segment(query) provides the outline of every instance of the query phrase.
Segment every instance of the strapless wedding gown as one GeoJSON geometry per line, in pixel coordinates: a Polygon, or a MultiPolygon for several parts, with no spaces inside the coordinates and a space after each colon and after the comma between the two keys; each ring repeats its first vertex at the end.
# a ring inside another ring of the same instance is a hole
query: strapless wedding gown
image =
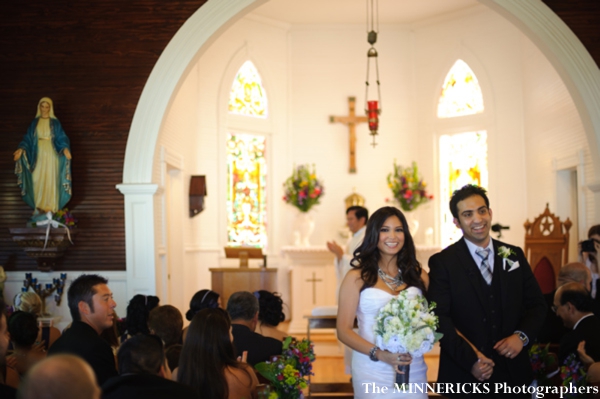
{"type": "MultiPolygon", "coordinates": [[[[382,362],[371,361],[368,355],[353,351],[352,364],[352,379],[355,399],[378,398],[395,398],[428,399],[428,394],[402,392],[394,391],[394,387],[396,373],[392,365],[382,362]],[[387,387],[387,392],[383,393],[382,387],[387,387]],[[374,393],[374,384],[378,389],[374,393]]],[[[357,316],[360,336],[370,342],[375,344],[375,336],[374,331],[375,319],[380,309],[392,299],[393,295],[380,289],[371,287],[363,290],[360,296],[357,312],[357,316]]],[[[427,367],[422,356],[413,358],[410,368],[409,383],[418,383],[425,387],[427,380],[427,367]]],[[[414,287],[408,287],[407,292],[410,298],[422,295],[421,289],[414,287]]]]}

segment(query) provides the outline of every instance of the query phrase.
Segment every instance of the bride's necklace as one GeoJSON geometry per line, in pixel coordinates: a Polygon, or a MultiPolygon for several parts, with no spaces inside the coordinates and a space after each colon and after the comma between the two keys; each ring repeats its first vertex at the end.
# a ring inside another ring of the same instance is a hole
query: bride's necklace
{"type": "Polygon", "coordinates": [[[402,285],[404,283],[402,277],[401,272],[402,271],[398,270],[398,274],[394,277],[390,276],[386,273],[380,268],[378,268],[378,273],[381,278],[386,285],[393,291],[397,291],[398,287],[402,285]]]}

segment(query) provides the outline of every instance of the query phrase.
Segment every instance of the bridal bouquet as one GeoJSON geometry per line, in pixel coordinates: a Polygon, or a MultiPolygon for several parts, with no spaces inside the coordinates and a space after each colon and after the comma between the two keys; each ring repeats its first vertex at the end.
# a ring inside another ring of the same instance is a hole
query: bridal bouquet
{"type": "Polygon", "coordinates": [[[298,399],[303,397],[302,390],[306,388],[308,384],[304,377],[312,375],[312,364],[315,359],[313,345],[309,340],[305,339],[299,341],[292,337],[288,337],[283,341],[282,355],[274,357],[271,361],[262,362],[255,365],[255,369],[264,377],[270,381],[275,391],[269,395],[269,399],[281,398],[292,399],[298,399]]]}
{"type": "MultiPolygon", "coordinates": [[[[395,353],[408,353],[414,357],[421,356],[432,349],[434,344],[442,337],[442,333],[437,333],[438,318],[433,312],[436,303],[428,304],[427,300],[421,295],[412,293],[408,290],[404,290],[396,297],[391,299],[379,312],[376,318],[375,329],[376,345],[380,348],[395,353]]],[[[408,383],[409,366],[398,366],[405,374],[397,374],[396,383],[408,383]]]]}

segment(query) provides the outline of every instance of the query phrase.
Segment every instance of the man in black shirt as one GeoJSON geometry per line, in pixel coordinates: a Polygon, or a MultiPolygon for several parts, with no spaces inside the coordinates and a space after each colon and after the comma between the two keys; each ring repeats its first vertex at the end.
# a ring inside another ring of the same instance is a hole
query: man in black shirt
{"type": "Polygon", "coordinates": [[[227,304],[227,310],[231,318],[232,325],[233,343],[238,356],[242,356],[243,352],[247,351],[247,363],[253,366],[260,362],[268,360],[273,356],[281,355],[282,351],[282,342],[270,337],[265,337],[254,332],[258,322],[259,301],[251,292],[240,291],[231,295],[227,304]]]}
{"type": "Polygon", "coordinates": [[[68,304],[73,321],[71,326],[50,348],[47,354],[68,353],[78,355],[88,362],[94,371],[99,385],[103,384],[110,378],[118,374],[116,368],[114,356],[109,343],[100,337],[101,333],[112,326],[115,321],[115,315],[114,310],[116,305],[111,292],[107,285],[107,280],[101,276],[83,274],[73,281],[68,291],[68,304]]]}

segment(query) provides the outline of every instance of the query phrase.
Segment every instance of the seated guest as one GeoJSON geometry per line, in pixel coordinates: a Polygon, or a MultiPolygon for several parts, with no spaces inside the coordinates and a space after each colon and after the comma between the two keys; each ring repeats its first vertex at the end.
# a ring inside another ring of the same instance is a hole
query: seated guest
{"type": "Polygon", "coordinates": [[[155,296],[149,296],[138,294],[131,299],[127,307],[127,312],[125,320],[125,331],[121,337],[121,342],[125,342],[128,338],[137,334],[149,334],[148,323],[149,312],[159,305],[159,298],[155,296]]]}
{"type": "Polygon", "coordinates": [[[588,238],[592,243],[593,248],[582,248],[582,242],[579,243],[579,249],[582,262],[590,269],[592,277],[591,286],[591,291],[592,298],[594,298],[596,302],[600,302],[600,284],[598,260],[598,253],[600,250],[600,225],[594,225],[588,229],[588,238]]]}
{"type": "Polygon", "coordinates": [[[231,322],[227,313],[219,308],[202,310],[194,316],[189,327],[189,332],[183,346],[178,369],[174,373],[178,381],[193,388],[196,392],[198,398],[224,399],[255,398],[258,381],[253,369],[245,363],[240,362],[236,359],[231,339],[231,322]]]}
{"type": "MultiPolygon", "coordinates": [[[[38,318],[42,317],[42,299],[34,292],[29,291],[19,293],[15,296],[14,303],[14,307],[16,311],[21,311],[31,313],[35,315],[38,318]]],[[[56,327],[54,327],[52,321],[46,325],[42,325],[37,338],[36,341],[43,344],[43,349],[47,351],[50,346],[60,337],[61,333],[56,327]]]]}
{"type": "Polygon", "coordinates": [[[180,344],[176,344],[165,348],[165,355],[167,359],[168,365],[170,370],[174,370],[178,367],[182,349],[183,346],[180,344]]]}
{"type": "Polygon", "coordinates": [[[117,306],[107,285],[107,280],[100,276],[83,274],[72,282],[67,292],[69,309],[73,320],[72,324],[56,342],[50,348],[47,354],[70,353],[81,357],[90,364],[95,373],[97,381],[100,385],[110,378],[117,375],[115,360],[112,350],[108,342],[101,338],[100,334],[105,330],[112,327],[115,320],[114,308],[117,306]]]}
{"type": "Polygon", "coordinates": [[[170,380],[171,374],[166,362],[163,343],[159,337],[153,335],[139,334],[130,338],[120,346],[118,353],[118,361],[120,376],[109,379],[102,387],[102,399],[128,399],[132,398],[159,399],[167,398],[172,399],[197,399],[195,392],[189,387],[170,380]]]}
{"type": "Polygon", "coordinates": [[[247,352],[247,362],[253,366],[260,362],[268,360],[273,356],[281,355],[282,351],[282,342],[272,338],[263,336],[254,332],[258,323],[259,306],[258,299],[250,292],[241,291],[231,295],[227,304],[227,311],[231,317],[233,341],[237,356],[242,356],[243,352],[247,352]]]}
{"type": "Polygon", "coordinates": [[[0,298],[0,398],[5,399],[14,399],[16,396],[16,391],[13,387],[6,385],[4,380],[4,376],[2,372],[2,367],[5,363],[5,359],[6,353],[8,349],[9,343],[9,337],[7,327],[6,311],[6,307],[1,296],[0,298]]]}
{"type": "Polygon", "coordinates": [[[588,292],[581,284],[575,283],[567,283],[558,288],[554,298],[553,309],[563,322],[566,327],[572,330],[561,339],[560,344],[558,358],[561,365],[568,356],[573,353],[577,355],[578,346],[581,341],[585,341],[585,353],[591,357],[595,361],[600,361],[600,320],[592,313],[591,308],[592,299],[588,292]]]}
{"type": "MultiPolygon", "coordinates": [[[[545,343],[559,344],[560,340],[569,330],[564,326],[562,321],[555,312],[552,311],[552,307],[556,290],[552,292],[544,295],[548,307],[544,324],[537,338],[538,342],[545,343]]],[[[591,276],[590,270],[584,264],[577,262],[564,265],[560,270],[558,277],[558,287],[570,282],[575,282],[580,284],[585,287],[588,292],[590,290],[591,276]]],[[[600,318],[600,312],[595,315],[600,318]]],[[[594,308],[599,308],[595,304],[594,308]]]]}
{"type": "MultiPolygon", "coordinates": [[[[197,313],[201,310],[208,308],[219,308],[222,306],[221,302],[220,295],[214,291],[205,289],[199,291],[195,293],[190,302],[190,307],[185,316],[188,321],[191,321],[196,313],[197,313]]],[[[183,340],[185,340],[187,332],[187,326],[183,331],[183,340]]]]}
{"type": "Polygon", "coordinates": [[[8,320],[8,329],[11,341],[13,345],[13,353],[8,357],[7,362],[13,365],[19,376],[23,376],[31,367],[46,357],[46,353],[37,350],[33,350],[33,346],[38,336],[39,329],[36,316],[31,313],[21,311],[17,311],[10,316],[8,320]]]}
{"type": "Polygon", "coordinates": [[[280,295],[264,290],[260,290],[253,293],[257,296],[259,303],[259,321],[256,332],[266,337],[270,337],[282,341],[289,335],[285,332],[277,329],[277,327],[281,322],[285,320],[285,315],[283,312],[283,302],[280,295]]]}
{"type": "Polygon", "coordinates": [[[176,344],[181,344],[182,340],[183,319],[180,311],[172,305],[164,305],[154,308],[150,313],[148,319],[148,326],[150,333],[156,335],[162,339],[166,348],[176,344]]]}
{"type": "Polygon", "coordinates": [[[49,357],[34,366],[30,371],[19,388],[18,393],[20,399],[100,399],[100,390],[96,382],[94,372],[86,362],[77,356],[63,354],[49,357]]]}

